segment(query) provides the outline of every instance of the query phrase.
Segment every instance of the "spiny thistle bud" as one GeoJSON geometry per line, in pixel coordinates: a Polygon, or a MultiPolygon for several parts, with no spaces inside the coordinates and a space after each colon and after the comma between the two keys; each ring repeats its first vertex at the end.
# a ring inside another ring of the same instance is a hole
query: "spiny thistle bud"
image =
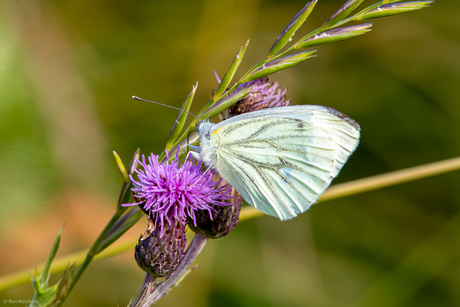
{"type": "Polygon", "coordinates": [[[282,90],[277,82],[270,83],[268,77],[264,77],[253,81],[245,83],[241,85],[231,93],[229,95],[242,89],[252,87],[252,89],[249,95],[228,109],[223,114],[222,119],[227,119],[233,116],[240,114],[254,111],[265,108],[284,106],[289,105],[290,99],[286,100],[285,96],[287,89],[282,90]]]}
{"type": "Polygon", "coordinates": [[[171,226],[168,222],[164,224],[163,231],[159,228],[154,229],[154,222],[149,218],[149,226],[145,233],[140,238],[138,243],[135,248],[135,258],[140,268],[153,276],[160,277],[168,276],[176,270],[183,258],[186,245],[186,239],[185,230],[186,226],[178,222],[174,222],[171,226]]]}
{"type": "MultiPolygon", "coordinates": [[[[231,192],[232,198],[228,200],[229,206],[222,206],[210,205],[213,209],[212,214],[205,210],[196,211],[196,226],[193,222],[189,222],[189,227],[195,232],[200,232],[213,239],[221,238],[231,232],[239,221],[239,216],[242,204],[242,196],[232,188],[231,192]]],[[[225,185],[226,181],[222,181],[220,185],[225,185]]]]}

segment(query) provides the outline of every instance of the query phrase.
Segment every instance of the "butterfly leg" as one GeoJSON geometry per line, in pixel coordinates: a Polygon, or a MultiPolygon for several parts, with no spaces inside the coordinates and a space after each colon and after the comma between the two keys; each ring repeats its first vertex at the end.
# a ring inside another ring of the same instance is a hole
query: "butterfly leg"
{"type": "Polygon", "coordinates": [[[186,148],[188,149],[189,147],[194,151],[190,151],[187,153],[186,160],[190,157],[188,156],[191,155],[196,159],[200,161],[202,161],[201,154],[200,155],[201,149],[200,147],[188,144],[187,144],[186,148]]]}

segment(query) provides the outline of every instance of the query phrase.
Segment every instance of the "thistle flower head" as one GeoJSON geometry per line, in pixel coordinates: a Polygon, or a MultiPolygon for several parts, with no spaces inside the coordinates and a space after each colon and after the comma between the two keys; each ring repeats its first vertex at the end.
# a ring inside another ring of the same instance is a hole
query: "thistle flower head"
{"type": "MultiPolygon", "coordinates": [[[[291,99],[286,99],[285,95],[287,91],[287,88],[282,90],[277,82],[271,83],[267,76],[259,79],[242,84],[232,92],[237,92],[243,88],[253,87],[249,95],[225,111],[223,118],[224,119],[240,114],[254,111],[265,108],[284,106],[289,105],[291,99]]],[[[228,94],[232,96],[232,93],[228,94]]]]}
{"type": "MultiPolygon", "coordinates": [[[[220,182],[214,182],[212,179],[214,172],[208,171],[205,172],[201,171],[202,163],[198,163],[192,158],[188,159],[181,165],[178,163],[178,150],[175,159],[170,163],[159,163],[159,156],[153,155],[149,156],[147,162],[144,155],[139,164],[143,169],[136,169],[138,180],[130,176],[134,186],[132,189],[135,195],[140,201],[123,206],[140,205],[153,221],[155,228],[160,228],[162,233],[165,224],[173,225],[177,221],[184,226],[189,218],[196,224],[196,219],[195,212],[198,210],[205,210],[210,214],[214,209],[209,205],[229,205],[225,202],[229,197],[230,188],[228,185],[224,186],[219,186],[220,182]]],[[[169,161],[169,157],[167,153],[165,161],[169,161]]]]}

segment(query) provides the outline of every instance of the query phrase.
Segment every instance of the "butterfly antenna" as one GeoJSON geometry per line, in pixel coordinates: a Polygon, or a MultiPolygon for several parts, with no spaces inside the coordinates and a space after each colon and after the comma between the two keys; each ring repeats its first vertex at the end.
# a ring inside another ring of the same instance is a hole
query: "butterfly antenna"
{"type": "Polygon", "coordinates": [[[194,117],[199,121],[201,120],[198,117],[191,113],[187,111],[180,108],[175,107],[165,104],[157,102],[144,99],[140,98],[136,96],[132,96],[133,99],[141,101],[153,103],[159,105],[173,109],[185,112],[190,115],[194,117]]]}

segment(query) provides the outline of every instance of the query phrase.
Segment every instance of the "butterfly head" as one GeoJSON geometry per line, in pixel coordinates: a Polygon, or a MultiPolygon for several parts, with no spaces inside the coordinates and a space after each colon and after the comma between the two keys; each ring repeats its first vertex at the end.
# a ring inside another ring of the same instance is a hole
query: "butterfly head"
{"type": "Polygon", "coordinates": [[[210,122],[206,119],[207,120],[202,120],[198,121],[196,128],[198,135],[199,133],[200,139],[200,143],[202,138],[202,137],[206,137],[208,139],[210,138],[209,134],[211,129],[215,124],[214,124],[210,122]]]}

